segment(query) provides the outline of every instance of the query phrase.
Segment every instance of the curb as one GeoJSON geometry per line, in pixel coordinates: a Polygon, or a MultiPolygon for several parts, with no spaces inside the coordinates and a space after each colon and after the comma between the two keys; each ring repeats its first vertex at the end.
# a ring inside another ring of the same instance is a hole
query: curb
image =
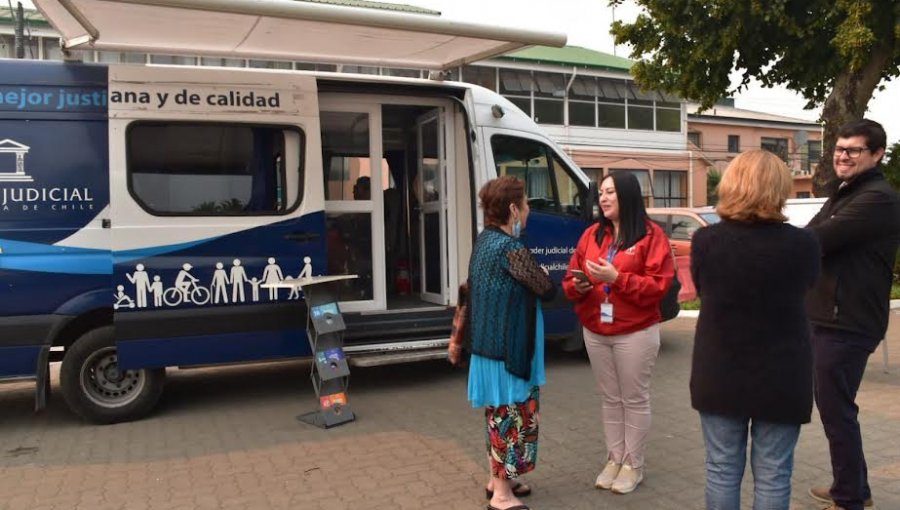
{"type": "MultiPolygon", "coordinates": [[[[683,310],[678,313],[677,318],[697,318],[699,315],[699,310],[683,310]]],[[[890,301],[890,309],[895,310],[900,309],[900,299],[895,299],[890,301]]]]}

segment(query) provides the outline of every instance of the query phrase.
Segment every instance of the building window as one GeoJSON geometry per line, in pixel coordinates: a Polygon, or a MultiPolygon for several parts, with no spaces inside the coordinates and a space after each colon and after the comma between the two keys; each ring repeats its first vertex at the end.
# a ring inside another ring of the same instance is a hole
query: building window
{"type": "Polygon", "coordinates": [[[150,55],[150,63],[154,64],[181,65],[192,66],[197,64],[197,57],[189,56],[159,55],[150,55]]]}
{"type": "Polygon", "coordinates": [[[775,154],[780,157],[783,161],[788,162],[788,138],[781,138],[761,137],[761,148],[775,154]]]}
{"type": "Polygon", "coordinates": [[[568,124],[572,126],[583,126],[592,127],[596,126],[596,108],[597,86],[596,79],[592,77],[588,77],[576,76],[569,91],[568,100],[568,124]]]}
{"type": "Polygon", "coordinates": [[[645,207],[649,207],[652,189],[649,171],[640,169],[610,169],[610,174],[621,172],[625,172],[630,173],[636,176],[640,185],[643,198],[644,198],[645,207]]]}
{"type": "Polygon", "coordinates": [[[822,156],[822,142],[818,140],[807,142],[807,159],[803,169],[807,172],[811,172],[821,160],[822,156]]]}
{"type": "Polygon", "coordinates": [[[692,144],[698,148],[701,148],[701,134],[698,132],[688,132],[687,136],[688,142],[692,144]]]}
{"type": "Polygon", "coordinates": [[[387,68],[383,68],[383,75],[390,76],[400,77],[415,78],[421,78],[421,72],[416,69],[387,68]]]}
{"type": "Polygon", "coordinates": [[[534,88],[534,83],[530,71],[515,70],[509,69],[499,69],[499,92],[510,101],[522,110],[527,116],[532,117],[531,98],[531,93],[534,88]]]}
{"type": "MultiPolygon", "coordinates": [[[[15,39],[13,35],[0,34],[0,58],[16,58],[15,49],[15,39]]],[[[24,49],[24,58],[29,59],[40,59],[40,43],[38,37],[34,37],[26,36],[23,41],[24,49]]]]}
{"type": "Polygon", "coordinates": [[[653,176],[653,189],[654,207],[687,207],[688,174],[684,171],[677,171],[655,170],[653,176]]]}
{"type": "Polygon", "coordinates": [[[492,67],[474,66],[464,66],[462,70],[462,81],[480,86],[492,91],[497,91],[497,68],[492,67]]]}
{"type": "Polygon", "coordinates": [[[210,57],[200,57],[200,65],[203,66],[230,67],[240,68],[241,67],[245,67],[246,61],[242,59],[218,58],[210,57]]]}
{"type": "Polygon", "coordinates": [[[656,129],[659,131],[680,132],[681,128],[681,116],[680,105],[677,109],[673,108],[666,108],[660,107],[661,102],[657,102],[656,107],[656,129]]]}
{"type": "Polygon", "coordinates": [[[582,168],[582,170],[589,179],[590,180],[598,183],[602,180],[604,176],[604,172],[603,168],[582,168]]]}
{"type": "Polygon", "coordinates": [[[368,66],[348,65],[342,65],[340,71],[340,72],[357,74],[378,75],[379,73],[379,67],[368,66]]]}
{"type": "Polygon", "coordinates": [[[146,63],[146,59],[147,57],[145,53],[118,52],[104,51],[96,51],[96,62],[101,62],[111,64],[127,63],[140,64],[146,63]]]}
{"type": "Polygon", "coordinates": [[[255,60],[249,60],[248,65],[250,68],[267,69],[277,69],[288,70],[292,69],[292,63],[283,61],[255,60]]]}
{"type": "Polygon", "coordinates": [[[597,82],[598,114],[598,127],[623,129],[627,126],[625,120],[626,116],[625,98],[628,97],[628,91],[621,80],[615,80],[599,78],[597,82]]]}
{"type": "MultiPolygon", "coordinates": [[[[42,42],[44,50],[44,54],[43,58],[46,60],[63,60],[64,56],[60,46],[59,38],[43,38],[42,42]]],[[[71,59],[84,61],[86,52],[80,50],[70,51],[70,61],[71,59]]],[[[145,58],[139,63],[144,63],[146,60],[146,55],[145,58]]]]}
{"type": "Polygon", "coordinates": [[[560,73],[551,73],[534,71],[533,75],[534,91],[534,121],[543,124],[565,125],[564,115],[566,91],[566,76],[560,73]]]}
{"type": "Polygon", "coordinates": [[[728,135],[728,152],[733,153],[740,153],[740,135],[728,135]]]}
{"type": "Polygon", "coordinates": [[[295,62],[294,66],[296,70],[316,71],[331,72],[337,72],[337,65],[333,64],[310,63],[300,62],[295,62]]]}

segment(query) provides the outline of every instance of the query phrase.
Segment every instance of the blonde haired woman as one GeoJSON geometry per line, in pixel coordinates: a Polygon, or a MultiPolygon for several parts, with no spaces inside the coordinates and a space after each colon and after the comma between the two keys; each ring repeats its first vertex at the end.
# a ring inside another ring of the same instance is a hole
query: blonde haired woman
{"type": "Polygon", "coordinates": [[[778,157],[764,150],[743,152],[729,164],[719,185],[717,211],[722,218],[721,223],[698,230],[692,240],[691,270],[702,304],[696,330],[690,387],[693,407],[699,411],[706,449],[706,505],[708,509],[738,510],[749,435],[751,442],[751,465],[754,482],[754,510],[785,510],[789,509],[793,455],[801,425],[810,421],[812,405],[812,357],[804,298],[819,273],[820,255],[818,244],[809,232],[786,224],[782,209],[793,185],[788,169],[778,157]]]}

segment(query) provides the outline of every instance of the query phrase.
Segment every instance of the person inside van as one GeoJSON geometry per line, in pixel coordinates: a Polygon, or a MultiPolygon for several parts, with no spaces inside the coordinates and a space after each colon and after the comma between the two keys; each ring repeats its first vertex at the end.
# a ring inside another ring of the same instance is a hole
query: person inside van
{"type": "Polygon", "coordinates": [[[672,251],[664,231],[647,216],[638,179],[631,173],[613,173],[601,181],[599,203],[602,214],[599,221],[584,232],[576,247],[563,280],[563,288],[568,299],[575,301],[575,309],[583,328],[584,342],[603,403],[602,414],[608,452],[604,467],[595,482],[595,487],[623,494],[633,492],[644,477],[644,444],[650,425],[650,379],[660,345],[660,304],[672,283],[675,273],[672,251]]]}
{"type": "Polygon", "coordinates": [[[524,183],[512,176],[504,176],[487,182],[478,192],[486,226],[476,239],[469,265],[469,307],[468,336],[471,347],[468,387],[468,398],[472,406],[484,408],[490,477],[486,490],[490,510],[528,510],[518,498],[530,494],[531,488],[515,479],[536,468],[538,436],[539,387],[545,383],[543,323],[540,300],[551,300],[557,291],[547,271],[541,267],[519,238],[529,216],[524,183]]]}

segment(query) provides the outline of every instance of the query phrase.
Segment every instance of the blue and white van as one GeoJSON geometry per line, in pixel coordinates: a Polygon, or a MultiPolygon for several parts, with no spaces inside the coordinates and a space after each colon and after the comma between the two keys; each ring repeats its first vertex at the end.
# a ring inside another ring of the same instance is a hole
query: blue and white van
{"type": "MultiPolygon", "coordinates": [[[[302,293],[265,285],[302,276],[359,274],[343,286],[340,305],[346,321],[345,351],[354,365],[397,363],[444,356],[458,284],[465,279],[473,240],[481,226],[476,193],[484,182],[503,173],[526,179],[532,212],[525,241],[557,281],[563,276],[571,251],[590,217],[588,178],[513,104],[491,91],[467,83],[315,72],[116,65],[0,60],[0,378],[36,377],[39,405],[47,388],[48,362],[59,361],[62,394],[71,409],[91,422],[106,423],[136,419],[151,411],[161,396],[166,368],[310,356],[302,293]]],[[[568,336],[578,329],[572,309],[562,298],[546,308],[546,325],[550,336],[568,336]]],[[[65,36],[67,25],[52,14],[51,1],[36,2],[65,36]]]]}

